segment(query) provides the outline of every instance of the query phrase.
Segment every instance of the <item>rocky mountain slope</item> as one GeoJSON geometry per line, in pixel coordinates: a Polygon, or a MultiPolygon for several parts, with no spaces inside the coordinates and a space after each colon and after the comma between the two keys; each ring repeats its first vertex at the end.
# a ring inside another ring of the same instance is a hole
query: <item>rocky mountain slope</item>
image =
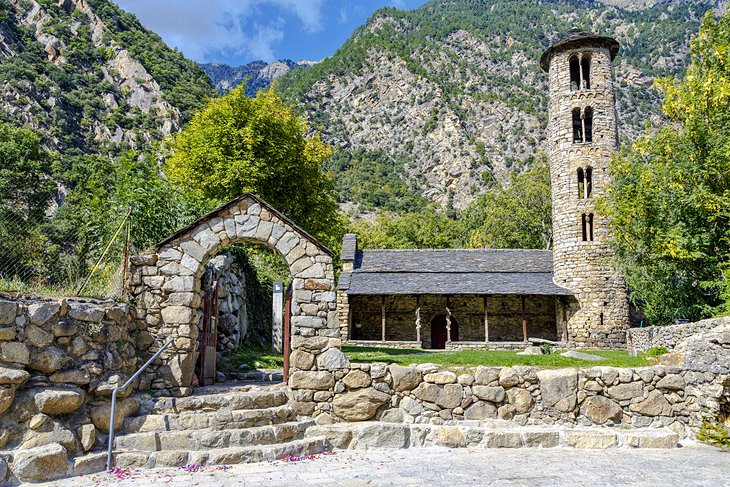
{"type": "Polygon", "coordinates": [[[335,172],[343,204],[356,202],[360,211],[378,207],[401,211],[413,209],[430,201],[462,209],[487,185],[510,169],[528,166],[544,143],[547,103],[546,75],[537,66],[541,52],[570,28],[577,27],[617,37],[623,47],[615,68],[621,141],[627,144],[650,122],[660,121],[660,95],[652,88],[653,78],[682,72],[690,39],[697,32],[701,18],[710,9],[725,10],[727,2],[715,0],[675,0],[642,2],[573,0],[433,0],[410,12],[390,8],[378,10],[333,56],[305,70],[294,70],[278,84],[283,93],[300,106],[314,125],[322,126],[325,140],[338,147],[329,167],[335,172]]]}
{"type": "Polygon", "coordinates": [[[300,67],[305,68],[316,63],[305,60],[301,61],[281,60],[270,63],[262,61],[254,61],[242,66],[232,66],[220,63],[213,63],[201,64],[202,68],[212,81],[216,89],[221,93],[237,86],[247,78],[246,94],[253,97],[260,89],[268,87],[272,82],[287,74],[293,69],[300,67]]]}
{"type": "Polygon", "coordinates": [[[140,149],[176,130],[214,94],[212,84],[200,67],[165,45],[157,35],[143,28],[134,16],[125,13],[109,0],[0,0],[0,119],[31,126],[43,134],[45,146],[62,152],[62,157],[86,154],[115,155],[127,149],[140,149]]]}

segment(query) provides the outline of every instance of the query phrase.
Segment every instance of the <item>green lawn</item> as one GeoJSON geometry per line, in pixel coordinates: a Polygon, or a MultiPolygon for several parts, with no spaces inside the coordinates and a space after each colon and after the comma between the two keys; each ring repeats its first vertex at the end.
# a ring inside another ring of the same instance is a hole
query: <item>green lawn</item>
{"type": "Polygon", "coordinates": [[[626,350],[599,351],[584,351],[588,353],[609,359],[604,361],[587,361],[573,358],[563,357],[557,352],[546,355],[526,356],[518,356],[515,351],[502,351],[468,350],[448,352],[436,352],[419,349],[394,349],[375,347],[367,347],[344,345],[341,350],[354,362],[383,362],[404,365],[423,363],[431,363],[455,368],[474,367],[479,365],[498,366],[527,365],[547,368],[566,367],[581,367],[598,365],[620,367],[636,367],[652,365],[646,354],[640,354],[636,357],[629,357],[626,350]]]}
{"type": "MultiPolygon", "coordinates": [[[[437,352],[419,349],[399,349],[345,345],[341,348],[351,361],[363,363],[381,362],[405,365],[424,363],[433,363],[448,368],[459,369],[481,365],[496,366],[528,365],[547,368],[568,367],[588,367],[596,365],[620,367],[637,367],[651,365],[651,357],[647,354],[640,354],[636,357],[629,357],[627,351],[616,350],[612,351],[584,351],[588,353],[604,357],[609,360],[597,362],[563,357],[558,353],[535,356],[518,356],[515,351],[493,351],[471,350],[448,352],[437,352]]],[[[255,348],[238,348],[225,361],[227,368],[235,369],[241,364],[246,364],[250,369],[279,368],[283,367],[283,355],[273,354],[269,349],[255,348]]]]}

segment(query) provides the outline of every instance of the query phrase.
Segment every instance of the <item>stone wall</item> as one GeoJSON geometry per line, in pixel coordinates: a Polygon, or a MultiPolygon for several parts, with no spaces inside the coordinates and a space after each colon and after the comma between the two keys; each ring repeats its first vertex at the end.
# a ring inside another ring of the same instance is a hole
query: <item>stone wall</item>
{"type": "Polygon", "coordinates": [[[291,358],[304,370],[309,362],[321,365],[318,371],[296,370],[291,379],[292,405],[299,414],[314,416],[317,424],[330,424],[341,421],[358,421],[375,420],[406,423],[451,424],[464,420],[504,419],[521,424],[559,424],[585,426],[670,427],[682,436],[698,429],[704,419],[715,419],[730,412],[730,326],[723,331],[685,345],[681,353],[667,356],[667,364],[636,368],[594,367],[547,370],[524,366],[506,367],[479,367],[456,374],[429,364],[408,367],[382,364],[360,364],[322,360],[317,353],[298,352],[291,358]]]}
{"type": "MultiPolygon", "coordinates": [[[[416,341],[415,310],[420,306],[421,324],[421,340],[424,348],[431,348],[431,324],[433,319],[440,315],[445,315],[447,304],[446,296],[427,295],[419,297],[405,295],[385,296],[386,334],[386,341],[416,341]]],[[[513,295],[496,295],[488,297],[489,340],[498,342],[503,341],[523,341],[520,297],[513,295]]],[[[484,297],[475,295],[456,295],[449,298],[449,308],[452,313],[452,318],[458,325],[458,341],[473,342],[485,340],[484,314],[484,297]]],[[[380,340],[382,332],[381,296],[349,296],[349,312],[352,317],[353,327],[350,331],[350,340],[380,340]]],[[[526,301],[526,312],[528,337],[556,340],[559,335],[556,320],[556,302],[554,297],[544,296],[527,296],[526,301]]],[[[455,342],[453,331],[455,326],[452,323],[452,338],[455,342]]]]}
{"type": "Polygon", "coordinates": [[[629,324],[629,311],[625,283],[611,265],[612,252],[607,242],[607,220],[598,210],[595,203],[598,197],[604,194],[608,183],[608,163],[618,144],[617,137],[614,89],[610,52],[600,44],[586,39],[583,45],[572,44],[553,53],[550,60],[549,73],[550,100],[547,136],[551,174],[555,283],[571,289],[577,298],[571,301],[568,312],[568,339],[571,347],[605,348],[622,348],[625,344],[625,331],[629,324]],[[572,55],[590,56],[591,88],[571,89],[569,60],[572,55]],[[574,108],[593,110],[593,136],[590,142],[573,142],[572,112],[574,108]],[[580,167],[584,170],[592,167],[592,190],[589,196],[579,190],[577,171],[580,167]],[[593,240],[583,241],[582,215],[593,215],[593,240]]]}
{"type": "Polygon", "coordinates": [[[717,327],[726,325],[730,323],[730,317],[702,320],[697,322],[663,326],[655,326],[640,328],[631,328],[627,330],[627,347],[631,350],[645,352],[652,348],[660,347],[664,347],[671,351],[682,341],[692,336],[702,332],[709,331],[717,327]]]}
{"type": "MultiPolygon", "coordinates": [[[[137,349],[147,349],[153,341],[151,335],[144,330],[144,322],[137,320],[133,311],[125,304],[77,299],[58,299],[0,296],[0,449],[25,449],[56,443],[61,444],[70,455],[89,450],[95,444],[97,431],[107,433],[109,426],[109,401],[112,390],[125,382],[138,366],[137,349]]],[[[136,399],[128,398],[119,403],[120,411],[129,415],[140,406],[136,399]]],[[[138,386],[149,389],[151,380],[147,378],[138,386]]],[[[131,387],[125,396],[133,392],[131,387]]]]}
{"type": "MultiPolygon", "coordinates": [[[[218,332],[217,351],[222,352],[231,350],[240,344],[248,332],[249,324],[247,309],[245,276],[242,270],[235,264],[234,260],[230,254],[221,254],[211,259],[206,265],[206,269],[202,279],[201,289],[205,292],[210,290],[214,280],[218,282],[218,332]]],[[[198,329],[202,331],[202,313],[198,329]]]]}

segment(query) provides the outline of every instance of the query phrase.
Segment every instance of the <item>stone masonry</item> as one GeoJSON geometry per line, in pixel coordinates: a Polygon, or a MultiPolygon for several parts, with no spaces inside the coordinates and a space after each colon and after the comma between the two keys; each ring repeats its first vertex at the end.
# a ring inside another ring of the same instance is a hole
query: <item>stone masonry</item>
{"type": "Polygon", "coordinates": [[[317,353],[326,353],[330,347],[339,347],[340,343],[334,287],[334,271],[331,252],[276,210],[255,196],[247,194],[233,200],[161,242],[153,254],[133,258],[130,279],[131,294],[136,303],[138,316],[144,317],[149,331],[155,339],[154,347],[159,347],[172,336],[174,343],[161,357],[162,366],[150,369],[148,375],[153,378],[152,388],[188,394],[193,383],[193,370],[197,355],[199,310],[201,299],[201,279],[207,261],[227,245],[243,241],[263,244],[279,252],[289,266],[293,281],[292,318],[292,350],[305,345],[317,353]]]}
{"type": "Polygon", "coordinates": [[[625,282],[611,266],[612,253],[607,242],[607,220],[596,208],[596,198],[604,194],[608,176],[608,163],[611,155],[617,148],[616,114],[611,62],[619,47],[615,40],[586,33],[571,32],[572,40],[558,42],[543,55],[543,68],[549,71],[550,100],[549,104],[548,147],[551,175],[554,237],[554,262],[555,282],[575,292],[576,300],[571,300],[568,312],[568,337],[571,347],[616,348],[625,345],[625,332],[629,325],[629,311],[625,282]],[[592,111],[592,142],[574,141],[573,110],[578,109],[583,116],[592,111]],[[589,83],[571,83],[570,62],[572,57],[586,60],[590,67],[589,83]],[[579,170],[583,171],[584,183],[579,184],[579,170]],[[590,172],[590,191],[585,190],[590,172]]]}

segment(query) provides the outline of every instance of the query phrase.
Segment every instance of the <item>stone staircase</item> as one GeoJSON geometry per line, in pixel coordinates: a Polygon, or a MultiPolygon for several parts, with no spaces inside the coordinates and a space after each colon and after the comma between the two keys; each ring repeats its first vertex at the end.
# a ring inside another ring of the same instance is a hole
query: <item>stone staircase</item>
{"type": "MultiPolygon", "coordinates": [[[[125,418],[123,431],[117,433],[113,455],[114,465],[118,467],[175,467],[190,464],[229,464],[275,460],[286,456],[320,452],[326,449],[325,437],[305,437],[306,430],[313,425],[314,421],[298,421],[294,412],[288,405],[286,387],[253,385],[233,386],[200,387],[193,396],[181,398],[144,399],[138,415],[125,418]]],[[[96,452],[75,459],[70,474],[79,475],[105,470],[106,452],[96,452]]]]}

